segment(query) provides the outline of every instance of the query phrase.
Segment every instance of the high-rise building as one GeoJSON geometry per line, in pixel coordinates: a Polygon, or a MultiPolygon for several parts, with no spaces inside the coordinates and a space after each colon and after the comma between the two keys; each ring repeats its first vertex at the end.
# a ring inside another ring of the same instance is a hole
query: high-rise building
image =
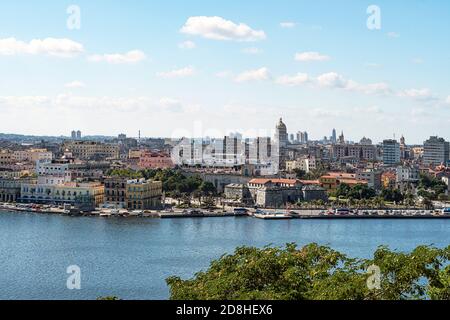
{"type": "Polygon", "coordinates": [[[76,134],[76,138],[79,140],[81,140],[82,137],[81,132],[79,129],[76,134]]]}
{"type": "Polygon", "coordinates": [[[443,139],[433,135],[430,139],[424,142],[424,146],[423,163],[426,165],[435,165],[446,164],[449,160],[449,142],[443,139]]]}
{"type": "Polygon", "coordinates": [[[297,142],[303,143],[303,144],[308,142],[308,133],[306,132],[298,132],[297,135],[297,142]]]}
{"type": "Polygon", "coordinates": [[[333,128],[332,133],[331,139],[332,143],[336,143],[337,141],[337,136],[336,129],[334,129],[333,128]]]}
{"type": "Polygon", "coordinates": [[[283,169],[285,168],[285,164],[287,157],[287,153],[288,137],[287,128],[285,124],[283,122],[281,117],[276,127],[275,136],[275,141],[276,149],[274,154],[277,158],[278,166],[279,169],[283,169]]]}
{"type": "Polygon", "coordinates": [[[76,131],[73,130],[71,133],[71,137],[73,141],[74,140],[76,139],[76,131]]]}
{"type": "Polygon", "coordinates": [[[383,161],[384,165],[390,166],[398,164],[401,162],[400,151],[400,145],[397,141],[397,140],[388,139],[383,141],[383,161]]]}
{"type": "Polygon", "coordinates": [[[288,143],[288,137],[287,128],[285,124],[283,122],[281,117],[276,127],[275,136],[276,141],[278,141],[281,148],[282,147],[286,147],[288,143]]]}

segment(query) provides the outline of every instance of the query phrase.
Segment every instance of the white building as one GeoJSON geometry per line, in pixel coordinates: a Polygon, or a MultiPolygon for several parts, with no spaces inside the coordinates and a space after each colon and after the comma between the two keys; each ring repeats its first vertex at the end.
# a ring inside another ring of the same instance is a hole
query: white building
{"type": "Polygon", "coordinates": [[[44,149],[31,149],[27,150],[22,150],[14,151],[13,156],[14,160],[17,162],[30,162],[34,163],[38,161],[47,162],[52,161],[53,157],[53,153],[44,149]]]}
{"type": "Polygon", "coordinates": [[[419,181],[420,177],[420,173],[419,168],[412,166],[398,166],[396,169],[396,181],[397,183],[410,182],[415,182],[419,181]]]}
{"type": "Polygon", "coordinates": [[[442,164],[446,164],[449,160],[449,143],[442,138],[435,136],[434,137],[430,137],[430,139],[424,142],[423,164],[428,165],[433,165],[437,166],[442,164]]]}

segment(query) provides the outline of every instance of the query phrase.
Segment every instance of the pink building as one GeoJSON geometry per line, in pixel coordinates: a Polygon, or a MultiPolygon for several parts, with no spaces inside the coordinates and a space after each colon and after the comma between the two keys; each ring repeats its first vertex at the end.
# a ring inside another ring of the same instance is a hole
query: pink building
{"type": "Polygon", "coordinates": [[[175,166],[174,165],[171,158],[169,154],[163,153],[147,151],[146,151],[141,153],[141,155],[139,159],[139,167],[142,169],[159,169],[172,168],[175,166]]]}

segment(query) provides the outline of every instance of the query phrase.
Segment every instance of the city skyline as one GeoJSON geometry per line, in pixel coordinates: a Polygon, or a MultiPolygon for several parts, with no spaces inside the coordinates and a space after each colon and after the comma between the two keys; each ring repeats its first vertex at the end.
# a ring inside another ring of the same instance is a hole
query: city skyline
{"type": "Polygon", "coordinates": [[[407,5],[378,1],[381,12],[381,30],[368,30],[367,25],[369,2],[350,3],[344,8],[338,4],[321,1],[313,4],[303,1],[266,3],[259,9],[253,0],[239,5],[240,11],[236,13],[236,3],[209,4],[203,1],[193,1],[188,5],[178,1],[146,3],[137,2],[126,8],[118,2],[100,2],[76,1],[80,12],[80,29],[69,29],[67,23],[74,11],[68,11],[70,3],[43,2],[32,12],[25,10],[33,3],[25,0],[19,4],[5,3],[0,4],[0,111],[2,115],[1,133],[66,136],[72,128],[77,128],[87,135],[117,135],[119,131],[135,137],[139,129],[145,137],[172,137],[176,131],[194,132],[196,123],[202,123],[203,131],[242,132],[274,129],[274,119],[283,118],[291,133],[306,130],[314,141],[328,135],[333,127],[355,142],[366,136],[377,142],[404,135],[408,144],[421,144],[432,135],[450,139],[446,129],[450,122],[450,83],[443,70],[450,70],[449,48],[445,32],[450,26],[450,4],[442,1],[430,8],[418,0],[407,5]],[[272,12],[270,19],[260,14],[261,10],[272,12]]]}

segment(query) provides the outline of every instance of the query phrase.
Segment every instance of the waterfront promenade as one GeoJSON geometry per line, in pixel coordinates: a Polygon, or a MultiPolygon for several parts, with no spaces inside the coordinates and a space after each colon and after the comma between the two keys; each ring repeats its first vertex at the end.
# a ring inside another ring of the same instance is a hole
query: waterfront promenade
{"type": "Polygon", "coordinates": [[[21,212],[60,215],[83,216],[94,216],[104,218],[109,218],[113,217],[120,218],[135,217],[150,218],[173,219],[188,218],[192,219],[205,218],[213,218],[236,217],[246,216],[269,220],[288,219],[319,219],[323,220],[330,219],[450,219],[450,214],[445,214],[440,210],[402,209],[389,210],[383,209],[355,209],[347,214],[338,214],[330,210],[307,209],[297,210],[293,210],[257,209],[259,210],[250,209],[244,214],[236,214],[232,208],[226,208],[222,210],[200,210],[196,209],[184,210],[156,210],[134,211],[125,210],[99,209],[92,212],[80,213],[74,214],[67,210],[58,207],[48,206],[41,206],[14,204],[6,204],[0,204],[0,212],[21,212]]]}

